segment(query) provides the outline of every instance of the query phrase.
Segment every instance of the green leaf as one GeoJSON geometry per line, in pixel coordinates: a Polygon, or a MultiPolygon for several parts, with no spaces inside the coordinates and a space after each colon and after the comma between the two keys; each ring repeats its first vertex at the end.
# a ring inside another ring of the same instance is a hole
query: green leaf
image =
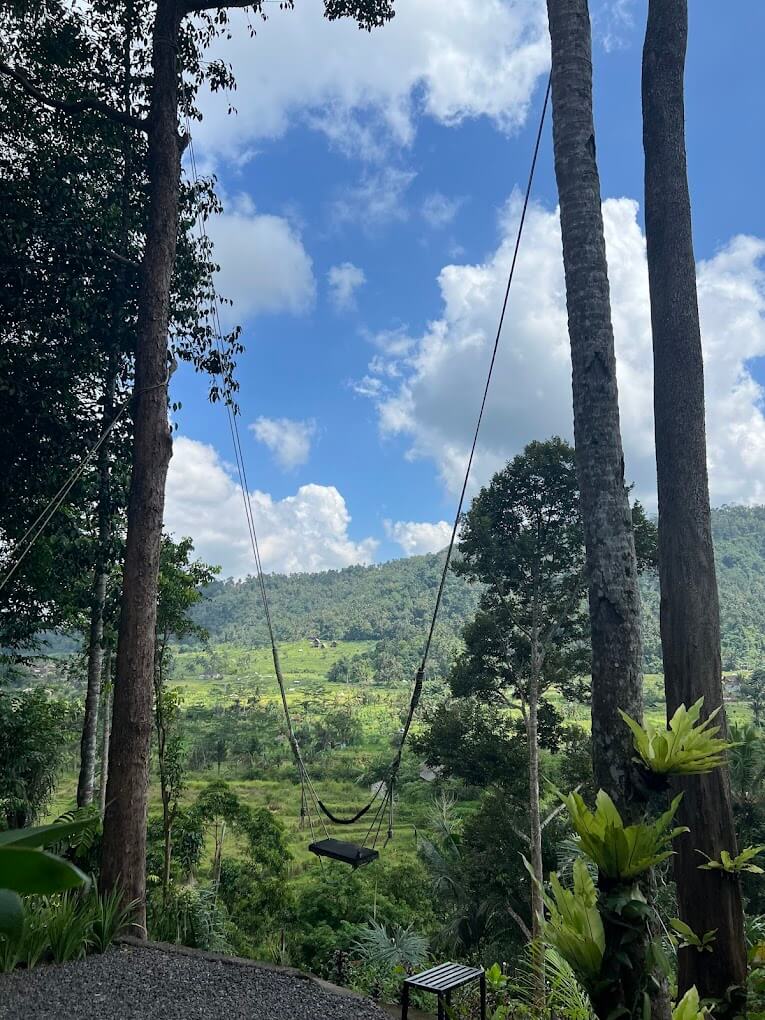
{"type": "Polygon", "coordinates": [[[679,706],[669,723],[668,730],[646,722],[645,728],[620,709],[620,716],[632,732],[634,747],[639,757],[635,759],[657,774],[701,774],[710,772],[724,763],[726,751],[737,745],[717,737],[720,727],[712,724],[720,710],[719,706],[703,722],[699,721],[704,699],[700,698],[689,710],[684,704],[679,706]]]}
{"type": "Polygon", "coordinates": [[[48,895],[84,885],[88,883],[87,877],[72,864],[44,851],[25,847],[3,846],[0,850],[0,889],[8,889],[23,895],[32,894],[48,895]]]}
{"type": "Polygon", "coordinates": [[[717,928],[706,932],[700,938],[689,925],[678,918],[672,918],[670,921],[670,926],[676,934],[680,936],[680,940],[672,940],[677,942],[677,949],[689,948],[693,948],[700,952],[713,952],[712,943],[715,941],[717,928]]]}
{"type": "Polygon", "coordinates": [[[734,858],[728,850],[722,850],[719,861],[710,858],[700,850],[698,852],[707,859],[705,864],[699,865],[699,870],[715,870],[730,874],[745,872],[759,875],[765,873],[765,869],[756,864],[752,863],[753,859],[765,850],[765,844],[746,848],[734,858]]]}
{"type": "Polygon", "coordinates": [[[582,849],[605,876],[623,881],[634,878],[672,856],[671,842],[675,837],[688,830],[682,827],[670,828],[682,796],[676,797],[668,810],[653,823],[643,823],[625,827],[619,812],[608,794],[602,790],[597,793],[595,813],[589,810],[581,796],[575,792],[562,799],[568,810],[572,824],[579,837],[582,849]]]}
{"type": "Polygon", "coordinates": [[[672,1014],[672,1020],[704,1020],[707,1014],[700,1006],[699,994],[695,986],[692,986],[674,1008],[672,1014]]]}
{"type": "Polygon", "coordinates": [[[0,847],[9,846],[42,848],[65,841],[94,826],[94,819],[87,817],[74,822],[60,823],[55,823],[43,826],[8,830],[0,832],[0,847]]]}
{"type": "Polygon", "coordinates": [[[17,893],[7,889],[0,889],[0,934],[16,940],[23,932],[24,916],[22,901],[17,893]]]}
{"type": "Polygon", "coordinates": [[[543,899],[549,915],[544,927],[544,941],[558,952],[569,965],[580,980],[586,984],[596,979],[600,975],[605,949],[605,934],[601,917],[597,907],[597,894],[593,880],[582,858],[575,860],[573,867],[574,888],[570,890],[563,887],[556,873],[550,873],[550,885],[552,896],[548,895],[534,876],[530,864],[523,858],[532,880],[542,892],[543,899]]]}

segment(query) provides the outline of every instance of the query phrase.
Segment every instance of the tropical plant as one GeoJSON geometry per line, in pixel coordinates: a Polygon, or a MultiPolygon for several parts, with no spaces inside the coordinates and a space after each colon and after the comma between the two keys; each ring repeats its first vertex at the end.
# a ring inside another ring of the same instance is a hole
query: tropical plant
{"type": "Polygon", "coordinates": [[[655,821],[626,826],[609,795],[600,789],[596,798],[596,809],[594,813],[587,808],[581,796],[575,791],[562,798],[568,810],[572,824],[580,839],[582,849],[597,866],[600,873],[610,879],[624,881],[633,879],[672,856],[671,842],[674,838],[689,830],[684,827],[671,828],[671,824],[682,798],[682,793],[673,799],[669,808],[655,821]]]}
{"type": "Polygon", "coordinates": [[[704,1020],[710,1014],[700,1005],[699,994],[695,986],[692,986],[674,1008],[672,1012],[672,1020],[704,1020]]]}
{"type": "Polygon", "coordinates": [[[717,929],[710,930],[700,936],[693,931],[690,926],[678,918],[672,918],[669,923],[672,930],[678,938],[673,938],[677,949],[693,948],[700,952],[713,952],[717,929]]]}
{"type": "Polygon", "coordinates": [[[22,828],[35,821],[48,804],[64,762],[67,746],[67,736],[71,734],[74,717],[73,705],[65,699],[53,696],[42,687],[27,691],[0,690],[0,815],[8,828],[22,828]]]}
{"type": "Polygon", "coordinates": [[[89,943],[95,953],[103,953],[123,931],[128,930],[137,906],[136,900],[125,904],[120,887],[118,887],[110,891],[102,892],[94,889],[86,901],[86,906],[89,910],[90,930],[89,943]]]}
{"type": "Polygon", "coordinates": [[[729,741],[717,737],[721,727],[712,724],[720,709],[719,705],[704,721],[699,722],[704,700],[703,696],[688,710],[683,703],[676,710],[669,722],[668,730],[648,723],[644,727],[624,712],[619,710],[623,719],[633,733],[634,746],[642,763],[651,771],[660,774],[707,774],[725,763],[725,752],[733,746],[729,741]]]}
{"type": "Polygon", "coordinates": [[[169,899],[164,903],[161,896],[150,895],[147,903],[149,932],[151,937],[160,941],[172,942],[198,949],[221,952],[230,952],[232,948],[228,928],[228,914],[224,905],[217,901],[214,890],[189,888],[177,889],[171,887],[169,899]]]}
{"type": "Polygon", "coordinates": [[[48,895],[87,885],[88,878],[73,864],[47,852],[45,848],[75,837],[85,828],[93,825],[91,818],[78,821],[0,832],[0,937],[17,938],[22,934],[24,912],[20,895],[39,894],[48,895]]]}
{"type": "Polygon", "coordinates": [[[411,973],[422,966],[427,959],[429,947],[427,938],[415,931],[412,925],[394,925],[390,929],[374,920],[370,920],[367,925],[359,928],[356,940],[353,946],[367,962],[385,968],[399,968],[406,972],[411,973]]]}
{"type": "Polygon", "coordinates": [[[747,872],[758,875],[765,874],[765,869],[751,862],[765,850],[765,845],[745,847],[735,858],[726,850],[721,851],[720,860],[713,860],[701,851],[697,851],[707,858],[706,863],[698,866],[702,870],[715,870],[730,874],[737,874],[743,872],[747,872]]]}
{"type": "MultiPolygon", "coordinates": [[[[543,928],[544,941],[556,949],[580,979],[588,983],[596,980],[600,974],[606,947],[605,931],[599,910],[596,888],[584,862],[579,858],[573,865],[573,888],[569,890],[563,887],[556,872],[550,874],[551,895],[540,889],[549,914],[543,928]]],[[[530,865],[526,862],[532,880],[536,881],[530,865]]]]}
{"type": "Polygon", "coordinates": [[[81,897],[72,893],[65,893],[47,901],[47,909],[45,915],[48,948],[54,961],[59,964],[84,957],[91,943],[91,920],[90,913],[81,897]]]}

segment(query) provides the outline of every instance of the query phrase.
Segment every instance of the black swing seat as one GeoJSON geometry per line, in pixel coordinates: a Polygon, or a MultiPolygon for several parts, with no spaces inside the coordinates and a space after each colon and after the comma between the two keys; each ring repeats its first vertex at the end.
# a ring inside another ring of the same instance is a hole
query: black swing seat
{"type": "Polygon", "coordinates": [[[332,838],[328,838],[323,840],[312,842],[308,848],[314,854],[351,865],[354,869],[360,866],[370,863],[379,857],[378,851],[362,846],[332,838]]]}

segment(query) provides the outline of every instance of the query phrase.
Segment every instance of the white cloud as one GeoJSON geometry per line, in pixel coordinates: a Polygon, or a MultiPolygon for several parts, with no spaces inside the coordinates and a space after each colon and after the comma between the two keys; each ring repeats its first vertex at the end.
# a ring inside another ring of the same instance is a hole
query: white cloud
{"type": "Polygon", "coordinates": [[[426,222],[434,229],[444,228],[452,223],[463,201],[461,198],[450,198],[438,192],[434,192],[426,197],[422,206],[421,213],[426,222]]]}
{"type": "Polygon", "coordinates": [[[406,220],[409,214],[405,204],[405,196],[409,186],[416,176],[414,172],[391,166],[387,166],[373,172],[364,172],[358,185],[347,189],[332,205],[332,218],[335,224],[358,223],[366,230],[374,230],[393,222],[406,220]]]}
{"type": "Polygon", "coordinates": [[[384,524],[386,535],[403,549],[406,556],[416,555],[439,552],[447,546],[451,537],[452,525],[445,521],[431,522],[395,521],[386,520],[384,524]]]}
{"type": "Polygon", "coordinates": [[[249,426],[258,441],[262,442],[273,454],[280,466],[286,470],[291,470],[306,463],[309,458],[312,440],[316,433],[316,423],[312,421],[302,421],[285,418],[273,419],[262,416],[249,426]]]}
{"type": "Polygon", "coordinates": [[[270,4],[268,22],[259,26],[256,38],[250,38],[245,13],[230,12],[231,40],[218,40],[212,55],[231,62],[239,86],[235,94],[203,96],[204,119],[195,136],[208,154],[230,159],[253,147],[256,139],[278,137],[300,114],[347,149],[349,137],[357,156],[379,156],[384,136],[406,146],[413,139],[415,118],[420,112],[448,125],[469,117],[489,116],[502,131],[512,131],[524,122],[535,83],[549,65],[549,44],[543,0],[409,0],[397,5],[397,15],[390,24],[371,33],[360,32],[352,20],[329,23],[322,16],[323,4],[317,0],[283,13],[270,4]],[[229,101],[238,109],[236,121],[226,115],[229,101]]]}
{"type": "Polygon", "coordinates": [[[601,42],[606,52],[622,49],[628,45],[631,33],[634,28],[634,0],[601,0],[592,9],[592,25],[594,37],[601,42]]]}
{"type": "MultiPolygon", "coordinates": [[[[224,576],[242,577],[255,572],[245,520],[241,489],[213,447],[182,436],[176,439],[168,476],[164,526],[176,536],[190,536],[194,540],[196,553],[204,560],[222,566],[224,576]]],[[[271,572],[318,571],[372,562],[377,544],[371,537],[355,543],[347,531],[351,520],[344,498],[335,487],[310,484],[300,487],[295,494],[280,500],[256,490],[251,495],[264,570],[271,572]]]]}
{"type": "Polygon", "coordinates": [[[345,262],[331,267],[327,275],[331,302],[340,311],[355,307],[355,293],[366,281],[364,270],[350,262],[345,262]]]}
{"type": "MultiPolygon", "coordinates": [[[[481,265],[446,265],[439,275],[443,306],[440,316],[410,345],[387,345],[383,336],[361,389],[376,402],[382,434],[407,436],[410,457],[432,458],[450,492],[461,484],[494,338],[520,206],[515,195],[502,215],[503,241],[481,265]]],[[[572,434],[570,360],[558,212],[531,206],[474,468],[474,485],[482,482],[531,439],[572,434]]],[[[738,236],[712,259],[699,264],[699,294],[706,368],[707,414],[711,488],[714,502],[765,499],[765,421],[762,390],[747,367],[751,359],[765,356],[765,241],[738,236]]],[[[638,204],[628,199],[610,199],[604,205],[627,479],[636,481],[639,496],[650,504],[656,502],[652,406],[652,358],[645,243],[637,218],[638,204]]]]}
{"type": "Polygon", "coordinates": [[[233,307],[224,306],[222,312],[227,324],[241,323],[258,314],[285,312],[298,315],[310,310],[315,299],[316,287],[311,258],[307,253],[297,232],[287,220],[279,216],[258,213],[248,196],[240,195],[226,202],[227,211],[209,220],[208,231],[214,244],[214,259],[221,267],[216,282],[219,292],[226,298],[233,300],[233,307]]]}

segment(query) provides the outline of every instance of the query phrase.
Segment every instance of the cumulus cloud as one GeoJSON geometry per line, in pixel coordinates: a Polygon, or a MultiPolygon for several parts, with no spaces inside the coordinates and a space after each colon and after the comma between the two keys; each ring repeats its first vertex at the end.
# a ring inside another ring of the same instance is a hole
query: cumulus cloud
{"type": "Polygon", "coordinates": [[[434,192],[426,197],[421,208],[421,213],[426,222],[434,229],[446,227],[452,223],[462,203],[462,198],[450,198],[439,192],[434,192]]]}
{"type": "Polygon", "coordinates": [[[270,450],[281,467],[288,471],[306,463],[309,458],[312,440],[316,433],[316,424],[313,420],[303,421],[284,418],[273,419],[262,416],[249,426],[258,441],[262,442],[270,450]]]}
{"type": "MultiPolygon", "coordinates": [[[[212,446],[181,436],[176,439],[168,476],[165,515],[165,526],[174,536],[192,536],[197,554],[206,561],[223,566],[223,576],[243,577],[254,572],[244,513],[241,488],[212,446]]],[[[310,484],[299,487],[296,493],[281,500],[256,490],[251,495],[264,570],[271,572],[318,571],[372,562],[377,544],[371,537],[356,543],[347,533],[351,520],[344,498],[335,487],[310,484]]]]}
{"type": "Polygon", "coordinates": [[[348,223],[357,223],[367,230],[374,230],[394,222],[406,220],[409,215],[405,200],[406,192],[416,176],[415,172],[391,166],[386,166],[376,171],[363,173],[358,185],[347,189],[333,204],[331,211],[333,222],[337,225],[348,223]]]}
{"type": "Polygon", "coordinates": [[[250,39],[246,13],[230,12],[231,39],[216,42],[213,55],[231,63],[239,85],[235,96],[211,95],[202,98],[205,119],[195,134],[207,153],[234,160],[258,139],[278,137],[300,115],[347,149],[350,138],[357,155],[374,157],[387,147],[384,138],[403,146],[412,141],[416,116],[419,112],[448,125],[470,117],[488,116],[501,130],[511,132],[523,123],[536,82],[549,66],[549,45],[544,4],[538,0],[454,0],[406,0],[390,24],[369,34],[360,32],[350,18],[330,24],[322,17],[323,3],[301,4],[293,11],[280,11],[270,4],[269,21],[259,26],[256,38],[250,39]],[[237,120],[233,123],[226,113],[230,100],[237,107],[237,120]]]}
{"type": "Polygon", "coordinates": [[[385,520],[384,524],[386,535],[401,547],[407,556],[438,552],[447,546],[451,537],[452,525],[445,521],[431,522],[396,521],[385,520]]]}
{"type": "Polygon", "coordinates": [[[359,267],[350,262],[345,262],[331,267],[327,275],[330,298],[336,309],[342,311],[354,307],[356,291],[367,281],[364,271],[359,267]]]}
{"type": "Polygon", "coordinates": [[[224,305],[222,312],[228,324],[245,321],[259,314],[284,312],[298,315],[310,310],[314,302],[316,290],[312,261],[294,227],[284,217],[258,213],[249,196],[239,195],[226,203],[226,212],[209,220],[208,231],[214,244],[214,258],[221,267],[216,282],[219,292],[234,303],[231,309],[224,305]]]}
{"type": "MultiPolygon", "coordinates": [[[[382,434],[408,437],[410,457],[433,459],[448,489],[455,492],[461,481],[490,356],[519,212],[517,195],[502,213],[502,243],[481,265],[446,265],[439,277],[443,308],[424,334],[402,345],[399,334],[377,336],[377,351],[359,389],[376,402],[382,434]]],[[[558,211],[535,206],[530,209],[474,470],[474,484],[481,483],[530,440],[557,434],[572,438],[570,359],[558,211]]],[[[762,410],[763,392],[749,370],[750,359],[765,356],[765,241],[739,236],[698,268],[707,391],[707,423],[712,494],[715,502],[765,499],[765,417],[762,410]]],[[[636,482],[639,496],[648,504],[656,502],[652,407],[652,358],[645,243],[637,218],[638,203],[624,198],[606,200],[604,207],[627,477],[636,482]]]]}

